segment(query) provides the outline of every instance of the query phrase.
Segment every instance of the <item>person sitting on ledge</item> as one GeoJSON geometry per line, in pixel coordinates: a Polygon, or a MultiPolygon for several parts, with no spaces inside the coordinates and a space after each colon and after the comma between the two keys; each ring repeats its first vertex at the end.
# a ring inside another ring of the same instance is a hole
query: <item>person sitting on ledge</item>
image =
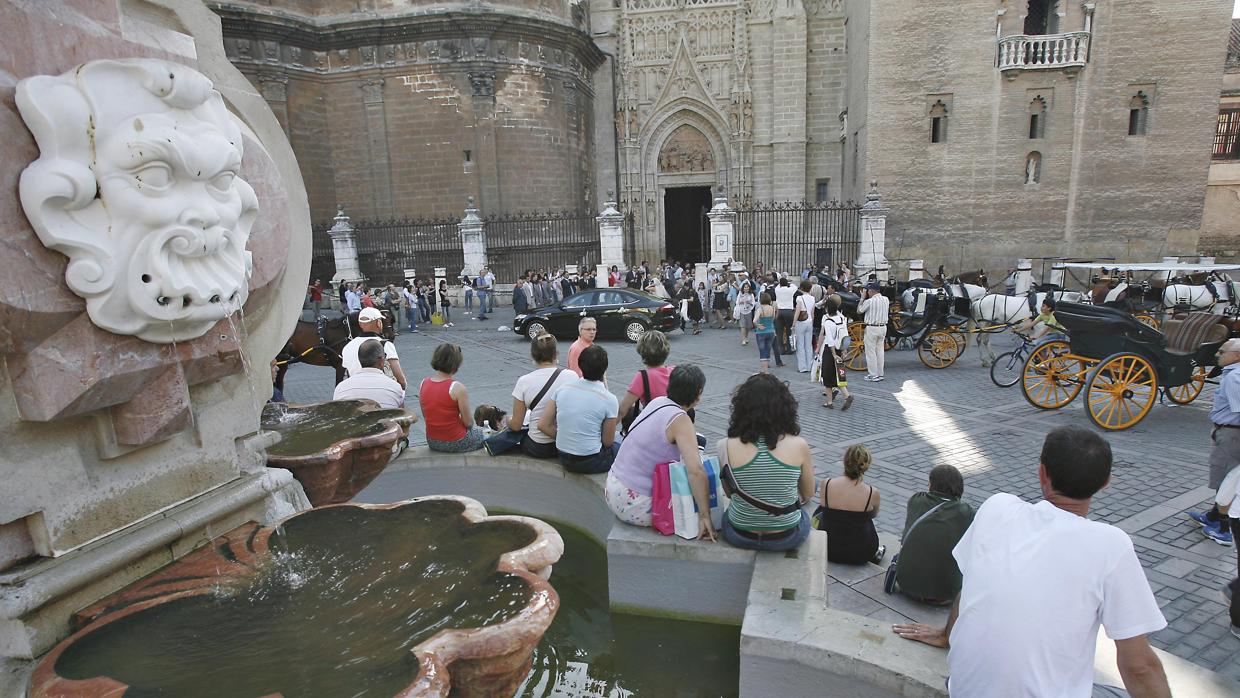
{"type": "Polygon", "coordinates": [[[444,343],[437,346],[432,355],[431,366],[437,373],[422,380],[419,389],[419,399],[426,422],[427,445],[431,450],[449,453],[461,453],[477,450],[483,446],[484,434],[482,428],[475,425],[466,388],[453,378],[463,362],[463,356],[460,346],[444,343]]]}
{"type": "Polygon", "coordinates": [[[828,561],[841,564],[861,564],[882,561],[886,547],[881,545],[873,521],[879,511],[880,495],[875,488],[862,482],[865,472],[871,467],[872,455],[864,445],[856,444],[847,449],[843,461],[844,478],[827,478],[821,485],[819,529],[828,532],[828,561]]]}
{"type": "Polygon", "coordinates": [[[653,399],[666,395],[670,374],[675,367],[664,365],[670,352],[670,346],[666,333],[653,329],[644,333],[636,343],[636,350],[646,367],[635,374],[620,402],[619,413],[623,418],[628,414],[635,404],[639,404],[643,410],[653,399]]]}
{"type": "Polygon", "coordinates": [[[620,521],[637,526],[651,527],[651,493],[656,464],[680,461],[685,465],[699,516],[699,539],[715,540],[716,533],[709,515],[708,483],[693,422],[687,412],[699,402],[706,382],[703,372],[696,365],[686,364],[677,366],[670,374],[666,396],[654,398],[635,420],[621,446],[605,486],[605,497],[609,507],[620,521]]]}
{"type": "Polygon", "coordinates": [[[398,382],[383,373],[386,360],[384,346],[379,339],[369,339],[361,344],[356,354],[361,367],[336,386],[332,400],[367,399],[372,400],[384,408],[403,408],[405,401],[405,392],[398,382]]]}
{"type": "Polygon", "coordinates": [[[1148,644],[1147,635],[1167,626],[1128,533],[1114,526],[1086,518],[1094,495],[1110,483],[1113,457],[1109,443],[1091,430],[1064,426],[1049,432],[1043,444],[1037,473],[1043,499],[1034,505],[1006,492],[993,495],[977,510],[973,522],[952,552],[964,578],[944,628],[917,623],[893,625],[892,632],[904,638],[948,649],[949,691],[952,697],[1029,696],[1170,698],[1171,694],[1161,661],[1148,644]],[[1100,624],[1115,644],[1116,664],[1126,690],[1094,684],[1096,646],[1100,624]]]}
{"type": "Polygon", "coordinates": [[[906,506],[906,522],[903,530],[901,552],[890,563],[896,566],[895,579],[898,590],[911,598],[933,604],[950,604],[960,590],[961,574],[951,552],[972,522],[975,513],[970,505],[960,501],[964,491],[963,476],[954,466],[941,464],[934,467],[929,474],[929,490],[912,495],[906,506]]]}
{"type": "Polygon", "coordinates": [[[722,527],[724,540],[736,547],[759,550],[787,550],[796,548],[809,536],[811,519],[801,507],[814,495],[814,476],[809,445],[799,434],[796,400],[786,384],[769,373],[753,375],[733,392],[728,437],[719,442],[720,463],[728,462],[736,483],[722,527]]]}
{"type": "Polygon", "coordinates": [[[569,382],[554,392],[538,422],[538,428],[544,434],[554,438],[561,465],[569,472],[584,474],[602,473],[610,469],[616,453],[615,443],[618,402],[603,383],[608,363],[607,353],[601,346],[591,345],[581,351],[578,364],[582,375],[580,379],[569,382]]]}
{"type": "Polygon", "coordinates": [[[557,367],[558,345],[554,336],[544,332],[530,342],[530,354],[537,368],[517,379],[512,393],[513,405],[508,428],[515,430],[521,429],[523,425],[528,425],[528,430],[521,438],[521,448],[526,455],[536,458],[553,458],[558,455],[554,436],[543,433],[539,428],[539,422],[551,398],[559,388],[577,380],[577,376],[571,371],[557,367]]]}

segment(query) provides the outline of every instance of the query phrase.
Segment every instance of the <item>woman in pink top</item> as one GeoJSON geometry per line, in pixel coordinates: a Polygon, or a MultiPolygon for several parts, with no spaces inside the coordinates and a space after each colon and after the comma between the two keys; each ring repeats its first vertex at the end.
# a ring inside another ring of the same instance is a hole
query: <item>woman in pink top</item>
{"type": "Polygon", "coordinates": [[[707,476],[702,461],[693,423],[686,411],[698,404],[705,384],[705,375],[695,365],[681,365],[674,369],[669,378],[667,395],[653,399],[636,420],[622,443],[609,472],[605,486],[605,497],[609,507],[621,521],[638,526],[651,526],[651,494],[654,470],[657,464],[679,461],[685,465],[691,489],[699,514],[699,538],[715,540],[716,536],[710,517],[707,476]]]}
{"type": "Polygon", "coordinates": [[[664,366],[670,352],[670,344],[666,335],[659,330],[650,330],[643,334],[637,342],[636,349],[646,367],[635,374],[619,404],[619,414],[623,417],[631,411],[635,405],[640,404],[643,408],[654,399],[666,395],[669,377],[675,366],[664,366]],[[647,383],[649,387],[649,394],[644,390],[647,383]],[[646,378],[643,382],[643,372],[646,378]]]}
{"type": "Polygon", "coordinates": [[[436,371],[435,375],[423,379],[419,387],[419,400],[425,422],[428,447],[432,450],[443,452],[458,453],[473,451],[483,447],[483,430],[474,424],[467,391],[464,385],[452,379],[464,361],[460,346],[445,343],[439,345],[432,354],[431,366],[436,371]]]}

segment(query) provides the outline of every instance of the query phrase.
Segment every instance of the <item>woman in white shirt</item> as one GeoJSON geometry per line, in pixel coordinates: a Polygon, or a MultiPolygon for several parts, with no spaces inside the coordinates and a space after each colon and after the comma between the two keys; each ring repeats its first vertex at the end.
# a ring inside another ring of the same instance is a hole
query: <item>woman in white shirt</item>
{"type": "Polygon", "coordinates": [[[742,283],[735,304],[734,317],[740,321],[742,345],[749,345],[749,334],[753,327],[753,316],[757,305],[755,295],[751,284],[747,281],[742,283]]]}
{"type": "Polygon", "coordinates": [[[825,400],[822,406],[833,410],[836,390],[845,398],[841,410],[848,410],[854,400],[847,387],[842,356],[844,343],[848,336],[848,319],[840,310],[843,301],[839,295],[831,294],[824,300],[825,312],[822,322],[819,346],[825,400]]]}
{"type": "Polygon", "coordinates": [[[813,332],[814,300],[810,291],[813,285],[807,280],[802,280],[799,286],[799,294],[794,296],[794,312],[793,329],[796,345],[795,349],[797,360],[798,372],[806,373],[811,371],[813,362],[813,332]]]}
{"type": "Polygon", "coordinates": [[[780,276],[778,284],[774,289],[774,304],[777,311],[776,322],[776,328],[777,338],[775,351],[781,354],[789,353],[789,337],[793,327],[794,311],[793,313],[794,299],[797,289],[791,285],[786,276],[780,276]]]}

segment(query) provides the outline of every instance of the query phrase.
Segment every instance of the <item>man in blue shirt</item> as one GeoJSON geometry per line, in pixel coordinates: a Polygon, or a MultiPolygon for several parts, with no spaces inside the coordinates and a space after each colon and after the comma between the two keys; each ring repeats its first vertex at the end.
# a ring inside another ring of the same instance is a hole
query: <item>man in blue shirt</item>
{"type": "MultiPolygon", "coordinates": [[[[1216,490],[1230,470],[1240,464],[1240,370],[1240,339],[1229,339],[1220,348],[1217,355],[1217,365],[1222,368],[1222,375],[1214,397],[1214,403],[1210,413],[1210,419],[1214,426],[1212,432],[1212,446],[1209,458],[1209,487],[1216,490]]],[[[1203,533],[1208,537],[1223,545],[1231,545],[1233,541],[1228,516],[1220,513],[1216,504],[1208,513],[1190,512],[1190,516],[1201,524],[1203,533]]]]}
{"type": "Polygon", "coordinates": [[[582,349],[578,362],[582,378],[558,388],[551,397],[539,421],[538,428],[545,435],[554,437],[561,465],[569,472],[589,474],[608,472],[618,449],[615,442],[618,411],[618,401],[603,382],[608,364],[607,352],[597,344],[582,349]]]}

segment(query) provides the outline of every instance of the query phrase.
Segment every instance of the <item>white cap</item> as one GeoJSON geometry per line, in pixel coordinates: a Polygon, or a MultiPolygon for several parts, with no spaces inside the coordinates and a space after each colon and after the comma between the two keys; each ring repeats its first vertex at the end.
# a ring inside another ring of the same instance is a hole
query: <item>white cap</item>
{"type": "Polygon", "coordinates": [[[383,318],[382,314],[378,309],[371,307],[365,307],[359,313],[358,318],[358,322],[381,321],[383,318]]]}

